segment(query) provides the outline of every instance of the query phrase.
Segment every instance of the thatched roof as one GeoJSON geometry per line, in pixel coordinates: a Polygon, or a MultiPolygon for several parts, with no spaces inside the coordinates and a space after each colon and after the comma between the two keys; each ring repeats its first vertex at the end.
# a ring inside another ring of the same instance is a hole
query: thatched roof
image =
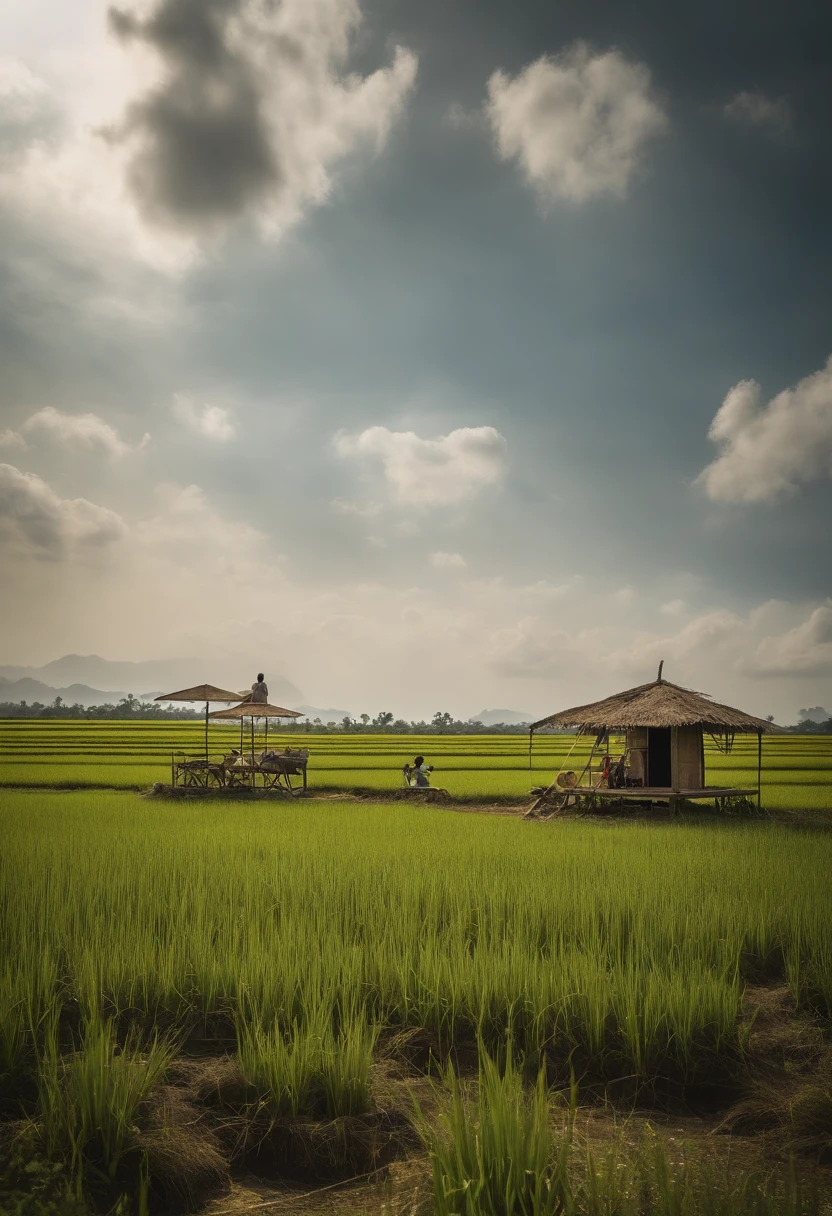
{"type": "Polygon", "coordinates": [[[292,718],[304,717],[303,713],[265,703],[245,702],[227,709],[215,711],[208,715],[211,719],[215,719],[285,717],[292,718]]]}
{"type": "Polygon", "coordinates": [[[706,729],[726,730],[737,733],[780,732],[780,728],[769,722],[713,701],[706,695],[686,689],[662,679],[630,689],[600,701],[564,710],[533,723],[530,727],[532,731],[546,726],[577,727],[592,731],[632,727],[701,726],[706,729]]]}
{"type": "Polygon", "coordinates": [[[154,701],[201,701],[234,702],[239,700],[239,694],[232,691],[225,690],[209,684],[204,684],[156,697],[154,701]]]}

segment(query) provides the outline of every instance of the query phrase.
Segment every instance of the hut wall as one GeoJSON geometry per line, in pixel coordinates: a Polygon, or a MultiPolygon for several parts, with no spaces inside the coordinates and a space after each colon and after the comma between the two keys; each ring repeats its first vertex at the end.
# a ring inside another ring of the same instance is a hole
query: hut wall
{"type": "Polygon", "coordinates": [[[702,789],[704,784],[702,730],[699,726],[684,726],[673,728],[672,741],[672,785],[674,789],[702,789]]]}
{"type": "Polygon", "coordinates": [[[640,779],[645,786],[648,782],[647,756],[648,740],[648,732],[646,727],[628,728],[626,739],[626,745],[629,755],[629,765],[628,776],[632,779],[640,779]]]}

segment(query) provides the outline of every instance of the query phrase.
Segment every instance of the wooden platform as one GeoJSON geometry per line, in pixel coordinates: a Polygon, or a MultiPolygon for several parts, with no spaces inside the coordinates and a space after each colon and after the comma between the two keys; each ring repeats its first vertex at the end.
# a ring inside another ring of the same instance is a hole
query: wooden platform
{"type": "Polygon", "coordinates": [[[704,787],[697,789],[686,789],[674,790],[668,787],[628,787],[617,789],[605,787],[576,786],[564,792],[586,796],[592,795],[602,799],[633,801],[656,801],[714,799],[757,796],[757,788],[704,787]]]}

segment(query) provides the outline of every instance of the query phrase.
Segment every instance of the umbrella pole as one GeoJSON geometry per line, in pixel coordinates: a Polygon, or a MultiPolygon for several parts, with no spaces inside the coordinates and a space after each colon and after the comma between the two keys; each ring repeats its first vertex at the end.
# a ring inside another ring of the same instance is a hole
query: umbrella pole
{"type": "Polygon", "coordinates": [[[254,788],[255,783],[254,760],[254,733],[255,729],[254,722],[254,718],[252,715],[251,722],[251,776],[252,788],[254,788]]]}
{"type": "Polygon", "coordinates": [[[208,727],[209,701],[206,699],[205,710],[205,754],[206,762],[208,759],[208,727]]]}

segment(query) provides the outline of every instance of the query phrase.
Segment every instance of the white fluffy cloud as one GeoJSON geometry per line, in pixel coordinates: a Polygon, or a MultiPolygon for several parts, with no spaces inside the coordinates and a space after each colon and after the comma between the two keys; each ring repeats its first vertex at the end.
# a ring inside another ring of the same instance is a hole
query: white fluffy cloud
{"type": "Polygon", "coordinates": [[[198,407],[191,398],[181,394],[175,394],[173,404],[173,413],[177,420],[194,432],[215,442],[226,442],[234,437],[236,429],[228,410],[218,406],[206,406],[198,407]]]}
{"type": "Polygon", "coordinates": [[[12,447],[23,448],[27,447],[25,439],[17,432],[9,428],[5,428],[0,433],[0,448],[8,448],[12,447]]]}
{"type": "Polygon", "coordinates": [[[59,557],[73,554],[83,547],[100,547],[119,539],[125,532],[124,521],[115,513],[83,498],[63,499],[37,475],[24,472],[9,464],[0,464],[0,527],[11,547],[37,557],[59,557]]]}
{"type": "Polygon", "coordinates": [[[752,380],[741,381],[727,394],[710,427],[709,436],[720,450],[720,455],[696,478],[711,499],[727,502],[762,502],[796,489],[800,485],[832,474],[832,360],[831,356],[823,369],[803,379],[793,388],[784,390],[763,406],[759,384],[752,380]]]}
{"type": "Polygon", "coordinates": [[[632,62],[615,49],[594,54],[586,44],[580,41],[554,58],[544,56],[527,66],[513,78],[498,69],[489,80],[486,106],[500,158],[517,161],[528,183],[546,199],[564,199],[579,203],[600,195],[624,196],[648,140],[666,126],[666,116],[650,91],[650,73],[644,65],[632,62]]]}
{"type": "Polygon", "coordinates": [[[787,99],[782,97],[773,99],[759,92],[743,91],[733,97],[723,108],[724,116],[734,122],[764,128],[770,135],[783,136],[790,132],[792,121],[792,111],[787,99]]]}
{"type": "Polygon", "coordinates": [[[175,0],[160,0],[142,16],[116,8],[110,10],[111,28],[121,42],[155,58],[161,68],[151,86],[133,98],[113,138],[127,141],[129,152],[128,182],[140,208],[153,221],[191,231],[223,227],[244,213],[254,214],[268,230],[279,232],[330,193],[332,168],[365,141],[381,148],[416,78],[417,58],[405,48],[395,47],[392,64],[363,77],[346,71],[353,34],[362,17],[357,0],[286,0],[275,6],[252,0],[184,5],[175,0]]]}
{"type": "Polygon", "coordinates": [[[385,479],[396,501],[404,505],[426,507],[458,504],[478,492],[501,481],[506,468],[506,441],[496,429],[490,426],[459,428],[437,439],[422,439],[413,432],[395,432],[381,426],[373,426],[355,436],[343,435],[336,436],[336,449],[342,456],[367,456],[381,459],[385,479]]]}
{"type": "Polygon", "coordinates": [[[414,87],[417,57],[404,47],[394,47],[390,64],[363,75],[350,69],[350,58],[361,15],[358,0],[286,0],[272,6],[249,0],[180,4],[175,0],[110,9],[110,39],[75,49],[78,68],[82,54],[89,53],[89,74],[105,82],[99,89],[80,81],[80,70],[58,86],[63,90],[56,99],[22,62],[0,71],[0,100],[8,95],[14,104],[14,160],[0,156],[0,191],[21,216],[74,251],[86,245],[116,265],[142,262],[175,275],[190,265],[205,240],[214,240],[241,219],[253,218],[264,233],[275,239],[331,194],[338,165],[364,148],[380,152],[414,87]],[[61,109],[61,138],[48,147],[39,133],[49,106],[61,109]]]}
{"type": "Polygon", "coordinates": [[[430,554],[430,560],[433,567],[437,569],[449,570],[456,569],[463,569],[467,567],[467,563],[465,559],[461,554],[443,551],[436,551],[430,554]]]}
{"type": "Polygon", "coordinates": [[[760,676],[829,675],[832,671],[832,600],[813,610],[806,620],[781,634],[765,637],[756,648],[747,665],[748,672],[760,676]]]}
{"type": "Polygon", "coordinates": [[[151,437],[146,433],[136,449],[121,439],[115,429],[94,413],[74,414],[66,413],[48,405],[35,413],[23,424],[22,429],[27,433],[41,434],[65,444],[72,444],[89,449],[98,449],[106,453],[111,460],[119,460],[129,452],[145,446],[151,437]]]}

